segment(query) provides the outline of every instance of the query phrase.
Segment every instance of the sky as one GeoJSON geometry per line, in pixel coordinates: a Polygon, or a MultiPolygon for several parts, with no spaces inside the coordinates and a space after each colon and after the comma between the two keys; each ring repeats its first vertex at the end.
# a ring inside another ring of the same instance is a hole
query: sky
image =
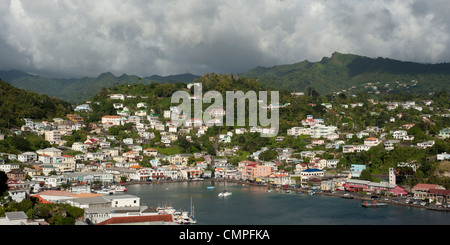
{"type": "Polygon", "coordinates": [[[60,78],[95,76],[108,71],[118,76],[122,74],[144,76],[159,75],[163,76],[187,73],[199,75],[210,73],[224,74],[245,72],[257,66],[271,66],[296,63],[305,60],[315,62],[336,52],[357,54],[375,58],[381,57],[425,63],[450,62],[450,1],[446,0],[230,0],[33,0],[0,0],[0,70],[14,69],[47,76],[60,78]]]}

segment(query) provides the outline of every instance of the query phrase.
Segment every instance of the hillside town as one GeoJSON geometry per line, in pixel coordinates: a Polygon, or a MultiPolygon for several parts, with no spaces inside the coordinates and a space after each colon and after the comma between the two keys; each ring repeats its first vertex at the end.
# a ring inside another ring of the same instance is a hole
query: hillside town
{"type": "MultiPolygon", "coordinates": [[[[9,196],[18,203],[30,197],[37,197],[41,202],[66,203],[85,209],[84,220],[88,219],[94,223],[111,222],[112,212],[108,211],[100,215],[93,207],[103,207],[131,209],[141,214],[158,214],[158,210],[145,209],[140,205],[138,197],[127,195],[119,196],[102,193],[105,187],[168,181],[193,181],[197,180],[234,181],[262,184],[273,187],[287,187],[325,192],[340,190],[351,192],[364,192],[368,195],[407,196],[438,204],[445,210],[450,193],[443,185],[419,183],[412,187],[398,185],[397,180],[401,173],[400,168],[409,168],[413,173],[420,168],[420,161],[400,162],[377,175],[377,182],[361,178],[369,164],[341,164],[346,155],[369,151],[373,148],[381,147],[388,152],[402,146],[423,150],[432,148],[437,140],[448,142],[450,135],[450,128],[443,128],[435,135],[430,135],[427,140],[417,140],[410,130],[416,123],[405,124],[387,129],[376,126],[369,126],[359,131],[352,130],[349,122],[332,123],[315,115],[306,115],[293,126],[281,131],[272,139],[276,147],[265,146],[251,152],[243,150],[235,138],[241,135],[266,133],[274,129],[265,127],[241,127],[226,131],[222,130],[213,135],[206,133],[214,127],[214,123],[225,115],[225,110],[212,110],[213,120],[207,122],[193,118],[180,127],[171,121],[171,115],[179,110],[177,106],[172,106],[166,110],[157,111],[144,102],[132,104],[126,103],[127,99],[140,100],[139,96],[122,94],[110,94],[109,99],[113,103],[115,114],[103,115],[97,123],[85,123],[82,113],[90,112],[92,104],[97,102],[88,101],[74,107],[75,114],[69,114],[64,118],[54,118],[48,121],[41,121],[23,117],[24,126],[0,133],[0,142],[7,138],[31,133],[40,137],[49,143],[48,147],[32,151],[13,153],[0,152],[0,171],[6,172],[9,196]],[[214,148],[208,151],[190,152],[180,151],[181,143],[190,144],[197,138],[207,136],[214,148]],[[302,150],[282,146],[289,139],[303,139],[306,143],[302,150]],[[80,131],[86,132],[85,137],[73,137],[80,131]]],[[[422,121],[429,122],[432,117],[449,118],[450,114],[434,107],[432,100],[395,102],[369,100],[364,102],[345,104],[322,103],[327,110],[336,112],[353,109],[364,106],[380,108],[385,111],[394,112],[398,109],[420,111],[437,111],[437,114],[421,114],[422,121]]],[[[432,156],[436,162],[450,161],[450,152],[438,152],[432,156]]],[[[162,215],[157,219],[141,222],[176,223],[172,218],[162,215]]],[[[275,107],[282,109],[289,108],[289,102],[278,105],[268,105],[268,111],[275,107]]],[[[388,122],[393,124],[403,115],[399,113],[393,113],[388,122]]],[[[440,173],[448,178],[449,170],[440,173]]],[[[304,93],[292,93],[298,98],[304,93]]],[[[188,84],[188,88],[196,84],[188,84]]]]}

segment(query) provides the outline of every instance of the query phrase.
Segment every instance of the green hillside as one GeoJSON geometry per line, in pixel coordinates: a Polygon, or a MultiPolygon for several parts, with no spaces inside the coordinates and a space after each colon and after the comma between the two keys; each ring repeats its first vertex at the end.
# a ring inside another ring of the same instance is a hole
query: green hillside
{"type": "MultiPolygon", "coordinates": [[[[271,67],[257,67],[238,76],[242,77],[253,78],[265,87],[280,90],[284,89],[294,91],[305,91],[309,88],[313,88],[321,94],[328,94],[343,90],[350,91],[354,94],[359,93],[375,93],[379,92],[424,94],[430,92],[439,91],[443,89],[449,91],[450,85],[450,63],[434,64],[424,64],[400,61],[386,58],[372,58],[351,54],[343,54],[336,52],[330,57],[325,57],[317,62],[303,61],[298,63],[271,67]],[[377,90],[373,90],[375,85],[377,90]]],[[[160,76],[142,77],[124,74],[120,76],[116,76],[109,72],[103,73],[96,77],[73,78],[69,79],[48,78],[17,71],[0,71],[0,78],[16,87],[42,94],[46,94],[75,104],[89,99],[104,88],[108,88],[123,84],[136,84],[169,83],[173,84],[177,82],[188,83],[200,78],[200,76],[189,74],[183,74],[164,77],[160,76]]],[[[235,87],[229,87],[227,83],[223,83],[224,88],[228,87],[230,91],[235,87]]]]}
{"type": "Polygon", "coordinates": [[[109,72],[103,73],[96,77],[72,78],[68,79],[50,78],[34,75],[18,71],[13,70],[9,71],[0,71],[0,78],[18,88],[21,88],[41,94],[46,94],[73,103],[80,103],[92,97],[102,89],[122,84],[130,84],[134,83],[149,84],[154,82],[161,83],[173,83],[177,82],[188,83],[192,81],[199,76],[189,74],[184,74],[168,76],[164,77],[155,75],[150,77],[146,77],[142,78],[135,75],[130,75],[124,74],[117,77],[109,72]]]}
{"type": "Polygon", "coordinates": [[[423,93],[435,91],[443,89],[448,91],[450,83],[450,64],[446,63],[440,64],[424,64],[407,62],[384,58],[376,58],[376,59],[350,54],[342,54],[335,51],[330,58],[324,57],[321,61],[317,62],[302,61],[294,64],[269,67],[257,67],[241,75],[258,79],[259,82],[267,87],[289,89],[297,91],[306,91],[308,87],[314,87],[320,94],[327,94],[356,86],[352,89],[367,92],[363,87],[368,83],[376,84],[380,87],[391,90],[392,93],[400,92],[423,93]]]}
{"type": "Polygon", "coordinates": [[[62,101],[58,99],[50,97],[46,95],[40,95],[34,92],[30,92],[22,89],[19,89],[5,82],[0,80],[0,128],[9,128],[18,127],[24,124],[23,118],[27,118],[43,120],[50,120],[55,117],[63,117],[72,111],[70,103],[62,101]]]}

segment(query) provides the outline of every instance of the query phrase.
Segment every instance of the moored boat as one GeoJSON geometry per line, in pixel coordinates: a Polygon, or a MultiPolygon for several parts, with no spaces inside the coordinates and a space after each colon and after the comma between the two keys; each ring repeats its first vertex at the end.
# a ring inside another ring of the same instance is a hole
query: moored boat
{"type": "Polygon", "coordinates": [[[120,186],[122,185],[116,186],[114,185],[109,188],[115,192],[126,192],[127,190],[128,189],[124,186],[120,186]]]}
{"type": "Polygon", "coordinates": [[[112,190],[108,187],[105,187],[100,190],[96,191],[97,194],[111,195],[114,194],[114,191],[112,190]]]}
{"type": "Polygon", "coordinates": [[[233,195],[232,194],[232,193],[225,190],[217,195],[219,196],[217,197],[225,197],[233,195]]]}
{"type": "Polygon", "coordinates": [[[374,201],[371,203],[366,201],[360,204],[362,205],[360,206],[365,207],[375,207],[373,208],[380,207],[387,207],[387,204],[385,203],[379,203],[375,201],[374,201]]]}

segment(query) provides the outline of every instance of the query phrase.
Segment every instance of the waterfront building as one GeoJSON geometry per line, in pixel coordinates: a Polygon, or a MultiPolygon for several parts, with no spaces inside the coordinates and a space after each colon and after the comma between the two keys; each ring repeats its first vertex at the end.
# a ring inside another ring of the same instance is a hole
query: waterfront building
{"type": "Polygon", "coordinates": [[[393,194],[395,196],[400,196],[408,194],[408,192],[403,188],[397,185],[388,183],[386,182],[378,183],[365,180],[348,179],[343,186],[347,191],[354,192],[359,192],[363,191],[372,193],[377,194],[384,192],[393,194]]]}
{"type": "Polygon", "coordinates": [[[310,178],[315,177],[315,178],[319,178],[324,176],[324,171],[320,169],[316,169],[312,168],[314,169],[307,169],[300,172],[301,182],[302,189],[308,186],[310,178]]]}
{"type": "Polygon", "coordinates": [[[242,177],[245,181],[247,179],[254,180],[257,178],[263,177],[267,177],[271,175],[271,168],[270,166],[262,165],[258,163],[253,163],[251,164],[247,164],[245,167],[245,171],[242,175],[242,177]]]}
{"type": "Polygon", "coordinates": [[[429,198],[428,197],[428,193],[429,195],[430,190],[434,189],[439,190],[445,190],[445,188],[443,186],[435,184],[426,184],[420,183],[416,185],[412,188],[413,195],[414,193],[414,198],[421,199],[429,198]]]}

